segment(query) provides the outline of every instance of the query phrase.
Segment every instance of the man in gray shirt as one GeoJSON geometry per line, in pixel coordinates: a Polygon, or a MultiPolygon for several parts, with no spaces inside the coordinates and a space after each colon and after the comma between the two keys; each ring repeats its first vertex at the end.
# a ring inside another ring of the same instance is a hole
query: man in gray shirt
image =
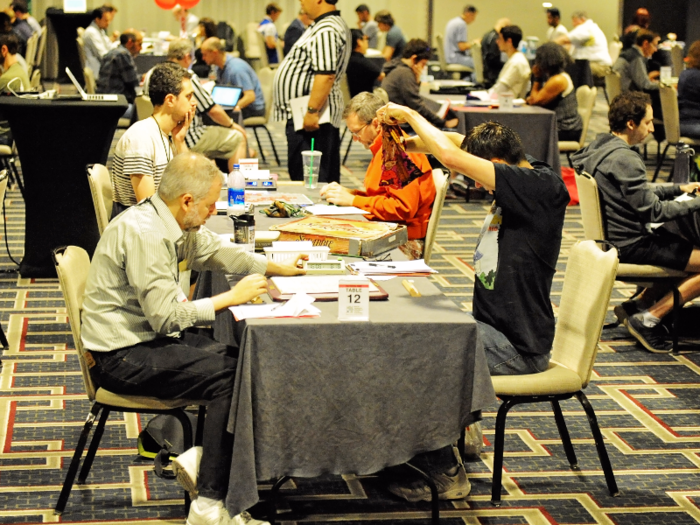
{"type": "Polygon", "coordinates": [[[621,91],[630,91],[628,90],[650,92],[659,90],[659,83],[651,81],[647,71],[646,62],[658,48],[660,38],[658,34],[647,30],[642,29],[638,31],[634,45],[627,50],[622,52],[616,61],[613,66],[613,71],[619,74],[621,78],[621,91]]]}
{"type": "Polygon", "coordinates": [[[170,399],[190,399],[208,401],[202,448],[194,447],[177,458],[175,468],[178,479],[187,490],[199,493],[191,507],[187,522],[193,525],[208,523],[263,524],[244,513],[231,517],[222,503],[228,490],[233,436],[226,429],[229,415],[237,361],[231,349],[204,336],[185,330],[191,327],[212,324],[216,313],[234,305],[242,304],[266,292],[265,275],[294,275],[304,273],[295,266],[299,259],[279,264],[224,243],[219,236],[202,226],[214,212],[222,184],[220,173],[206,157],[190,152],[175,157],[166,167],[156,194],[132,207],[111,222],[101,237],[92,260],[85,289],[82,316],[82,343],[92,358],[91,375],[98,385],[116,393],[170,399]],[[246,276],[232,289],[213,297],[188,301],[179,283],[181,272],[189,269],[218,271],[246,276]]]}
{"type": "Polygon", "coordinates": [[[358,27],[368,39],[368,46],[373,49],[378,49],[378,42],[379,28],[377,22],[371,19],[369,7],[365,4],[359,4],[355,10],[358,17],[358,27]]]}

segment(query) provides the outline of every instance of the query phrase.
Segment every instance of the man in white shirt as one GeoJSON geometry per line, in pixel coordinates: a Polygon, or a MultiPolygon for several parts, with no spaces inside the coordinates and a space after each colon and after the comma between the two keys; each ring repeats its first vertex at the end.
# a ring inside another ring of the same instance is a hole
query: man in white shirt
{"type": "Polygon", "coordinates": [[[180,25],[180,38],[193,38],[196,36],[198,29],[199,19],[195,14],[190,13],[188,9],[181,7],[178,3],[172,10],[173,15],[180,25]]]}
{"type": "Polygon", "coordinates": [[[588,18],[584,11],[577,11],[572,14],[572,21],[573,29],[569,32],[567,36],[562,36],[556,39],[556,43],[563,45],[570,45],[572,57],[576,60],[584,59],[589,61],[592,73],[594,77],[603,78],[609,72],[612,65],[612,61],[609,53],[607,40],[603,32],[598,25],[588,18]]]}
{"type": "Polygon", "coordinates": [[[508,59],[501,71],[496,82],[489,92],[499,94],[510,92],[517,98],[524,98],[528,90],[531,71],[529,63],[527,59],[523,53],[517,50],[518,45],[522,39],[522,30],[517,26],[512,25],[501,28],[497,42],[499,49],[507,55],[508,59]]]}
{"type": "Polygon", "coordinates": [[[446,63],[451,64],[458,64],[472,68],[474,68],[474,62],[469,51],[473,44],[468,39],[467,26],[473,22],[477,15],[477,9],[472,5],[468,5],[464,7],[463,14],[452,19],[447,23],[445,30],[444,53],[446,63]]]}
{"type": "Polygon", "coordinates": [[[569,35],[565,26],[560,23],[560,12],[558,8],[552,7],[546,10],[548,26],[550,26],[547,31],[547,41],[556,41],[560,37],[569,35]]]}
{"type": "Polygon", "coordinates": [[[112,49],[117,46],[120,42],[113,43],[109,36],[107,35],[106,30],[110,23],[112,18],[111,14],[106,7],[101,7],[93,10],[93,21],[85,30],[83,37],[86,60],[86,66],[92,70],[96,79],[99,78],[100,64],[101,59],[112,49]]]}

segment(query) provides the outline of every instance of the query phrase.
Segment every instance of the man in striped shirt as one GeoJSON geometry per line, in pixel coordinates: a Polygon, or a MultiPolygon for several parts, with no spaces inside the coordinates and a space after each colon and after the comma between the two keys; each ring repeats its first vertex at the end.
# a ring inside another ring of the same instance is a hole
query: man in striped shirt
{"type": "MultiPolygon", "coordinates": [[[[185,138],[185,142],[190,150],[200,153],[210,158],[220,158],[228,160],[228,172],[232,171],[233,165],[238,163],[239,159],[247,157],[247,143],[245,130],[234,121],[225,111],[222,107],[215,103],[209,92],[202,87],[196,74],[189,70],[196,106],[196,112],[185,138]],[[205,113],[219,126],[212,126],[204,125],[202,117],[205,113]]],[[[193,47],[191,42],[187,39],[178,39],[171,42],[168,49],[167,61],[177,64],[188,70],[191,64],[193,47]]],[[[151,73],[155,68],[147,73],[143,86],[144,92],[148,92],[151,73]]]]}
{"type": "Polygon", "coordinates": [[[119,394],[205,401],[207,405],[202,447],[194,447],[177,458],[175,468],[179,481],[186,489],[198,495],[193,502],[186,522],[191,525],[224,524],[264,525],[244,512],[231,517],[223,503],[229,484],[233,437],[227,430],[237,362],[235,350],[187,328],[212,324],[215,314],[231,306],[245,303],[267,291],[265,275],[295,275],[305,273],[296,267],[300,257],[281,264],[266,260],[264,256],[237,249],[203,226],[209,216],[213,215],[222,185],[219,171],[207,158],[195,153],[177,155],[167,166],[156,194],[134,206],[112,221],[103,233],[92,260],[84,293],[81,334],[92,377],[99,386],[119,394]],[[188,301],[179,285],[180,273],[185,268],[217,271],[246,276],[232,289],[212,297],[188,301]]]}
{"type": "Polygon", "coordinates": [[[286,133],[288,144],[288,158],[289,174],[292,180],[303,180],[303,168],[301,151],[310,149],[312,138],[316,150],[323,153],[320,169],[319,182],[340,182],[340,136],[339,132],[344,106],[340,85],[341,76],[345,73],[352,49],[350,31],[335,7],[337,0],[300,0],[302,8],[314,22],[294,45],[277,70],[274,80],[273,92],[274,102],[274,119],[280,121],[286,120],[286,133]],[[291,112],[290,100],[308,95],[309,99],[303,121],[303,128],[295,130],[291,112]],[[328,105],[330,112],[330,123],[319,124],[319,118],[328,105]]]}

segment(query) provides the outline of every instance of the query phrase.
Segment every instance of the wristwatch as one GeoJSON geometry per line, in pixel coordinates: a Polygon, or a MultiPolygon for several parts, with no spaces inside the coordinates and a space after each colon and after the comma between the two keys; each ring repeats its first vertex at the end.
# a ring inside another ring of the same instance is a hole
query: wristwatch
{"type": "Polygon", "coordinates": [[[319,112],[319,109],[314,108],[310,107],[307,107],[307,112],[311,114],[314,114],[319,112]]]}

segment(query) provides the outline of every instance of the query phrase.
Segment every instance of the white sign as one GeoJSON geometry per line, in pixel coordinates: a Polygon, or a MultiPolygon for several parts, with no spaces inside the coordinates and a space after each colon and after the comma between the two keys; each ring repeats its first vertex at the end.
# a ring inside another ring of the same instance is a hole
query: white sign
{"type": "Polygon", "coordinates": [[[369,301],[370,281],[364,277],[358,276],[347,276],[339,280],[338,313],[338,319],[341,321],[369,321],[369,301]]]}
{"type": "Polygon", "coordinates": [[[63,0],[63,9],[65,13],[85,13],[87,10],[87,4],[86,0],[63,0]]]}

